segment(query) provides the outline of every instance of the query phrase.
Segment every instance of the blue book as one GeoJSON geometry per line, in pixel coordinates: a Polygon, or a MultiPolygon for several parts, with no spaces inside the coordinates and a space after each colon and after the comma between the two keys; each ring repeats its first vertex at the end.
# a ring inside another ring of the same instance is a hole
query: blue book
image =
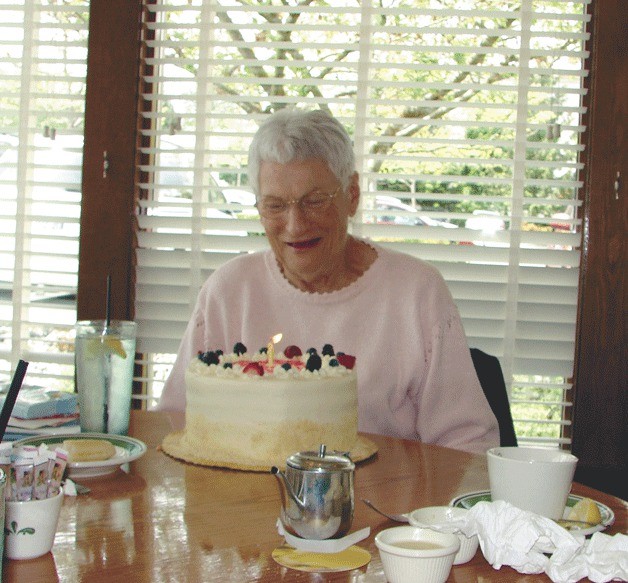
{"type": "Polygon", "coordinates": [[[2,441],[17,441],[26,438],[52,436],[70,434],[76,434],[80,433],[80,425],[77,423],[55,427],[48,427],[33,431],[23,430],[16,428],[8,427],[2,441]]]}
{"type": "MultiPolygon", "coordinates": [[[[77,394],[69,392],[34,386],[23,386],[19,392],[12,413],[12,417],[26,419],[30,419],[63,415],[71,415],[75,413],[77,408],[77,394]]],[[[6,393],[0,393],[0,409],[3,405],[6,397],[6,393]]]]}

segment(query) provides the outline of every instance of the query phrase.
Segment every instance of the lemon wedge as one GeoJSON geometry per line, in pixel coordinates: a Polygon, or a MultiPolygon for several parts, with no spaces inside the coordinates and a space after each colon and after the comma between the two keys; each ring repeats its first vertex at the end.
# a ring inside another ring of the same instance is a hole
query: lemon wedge
{"type": "Polygon", "coordinates": [[[127,354],[119,337],[107,335],[109,336],[103,336],[97,339],[94,339],[89,342],[88,349],[90,356],[95,357],[114,354],[126,360],[127,354]]]}
{"type": "Polygon", "coordinates": [[[602,518],[597,504],[589,498],[583,498],[572,507],[566,519],[570,520],[586,522],[592,525],[596,525],[602,523],[602,518]]]}

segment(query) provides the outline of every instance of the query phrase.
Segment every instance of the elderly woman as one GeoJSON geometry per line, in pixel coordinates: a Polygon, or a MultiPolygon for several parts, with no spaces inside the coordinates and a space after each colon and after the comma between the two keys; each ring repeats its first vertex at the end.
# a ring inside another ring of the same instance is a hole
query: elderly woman
{"type": "Polygon", "coordinates": [[[198,352],[214,347],[229,349],[240,340],[250,346],[264,346],[272,333],[281,332],[286,343],[313,347],[330,343],[337,349],[357,356],[359,431],[424,441],[479,453],[499,444],[498,425],[485,398],[473,366],[459,315],[444,281],[436,269],[422,261],[348,234],[348,221],[358,210],[360,191],[351,140],[339,121],[322,111],[279,111],[262,124],[250,145],[248,173],[271,250],[236,257],[214,272],[203,285],[158,408],[165,410],[185,410],[184,369],[198,352]]]}

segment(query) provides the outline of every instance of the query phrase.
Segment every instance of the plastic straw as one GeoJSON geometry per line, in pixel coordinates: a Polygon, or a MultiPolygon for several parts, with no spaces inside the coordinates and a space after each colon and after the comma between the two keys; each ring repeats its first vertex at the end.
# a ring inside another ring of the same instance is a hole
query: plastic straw
{"type": "Polygon", "coordinates": [[[108,273],[106,283],[106,307],[105,314],[106,328],[110,328],[111,318],[111,275],[108,273]]]}
{"type": "Polygon", "coordinates": [[[17,398],[18,393],[22,385],[26,370],[28,366],[28,362],[21,360],[19,360],[18,364],[0,414],[0,441],[2,441],[17,398]]]}
{"type": "MultiPolygon", "coordinates": [[[[105,376],[104,383],[105,387],[103,418],[104,431],[108,434],[109,412],[110,385],[111,365],[111,354],[107,353],[104,358],[105,360],[104,366],[106,367],[104,372],[105,376]]],[[[108,334],[111,322],[111,275],[107,274],[106,295],[106,312],[105,326],[103,330],[103,338],[108,334]]]]}

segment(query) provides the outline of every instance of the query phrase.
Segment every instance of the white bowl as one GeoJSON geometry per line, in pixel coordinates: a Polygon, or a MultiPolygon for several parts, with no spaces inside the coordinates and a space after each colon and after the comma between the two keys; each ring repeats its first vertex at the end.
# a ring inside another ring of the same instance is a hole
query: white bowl
{"type": "Polygon", "coordinates": [[[429,528],[438,527],[434,529],[440,532],[447,532],[455,534],[459,538],[460,544],[460,548],[454,558],[453,564],[457,565],[465,563],[469,561],[474,557],[479,545],[479,540],[476,534],[468,537],[452,525],[456,521],[464,518],[469,511],[464,508],[457,508],[449,506],[434,506],[432,507],[426,507],[414,510],[408,516],[410,525],[429,528]]]}
{"type": "Polygon", "coordinates": [[[411,526],[400,526],[387,529],[378,533],[375,538],[375,543],[378,549],[386,577],[389,583],[444,583],[447,579],[451,570],[454,558],[460,547],[460,542],[456,534],[442,533],[430,529],[411,526]],[[417,548],[408,548],[415,544],[417,548]]]}
{"type": "Polygon", "coordinates": [[[487,450],[488,473],[492,500],[502,500],[510,503],[519,508],[556,520],[562,518],[566,505],[578,459],[570,453],[561,450],[527,447],[497,447],[487,450]]]}

